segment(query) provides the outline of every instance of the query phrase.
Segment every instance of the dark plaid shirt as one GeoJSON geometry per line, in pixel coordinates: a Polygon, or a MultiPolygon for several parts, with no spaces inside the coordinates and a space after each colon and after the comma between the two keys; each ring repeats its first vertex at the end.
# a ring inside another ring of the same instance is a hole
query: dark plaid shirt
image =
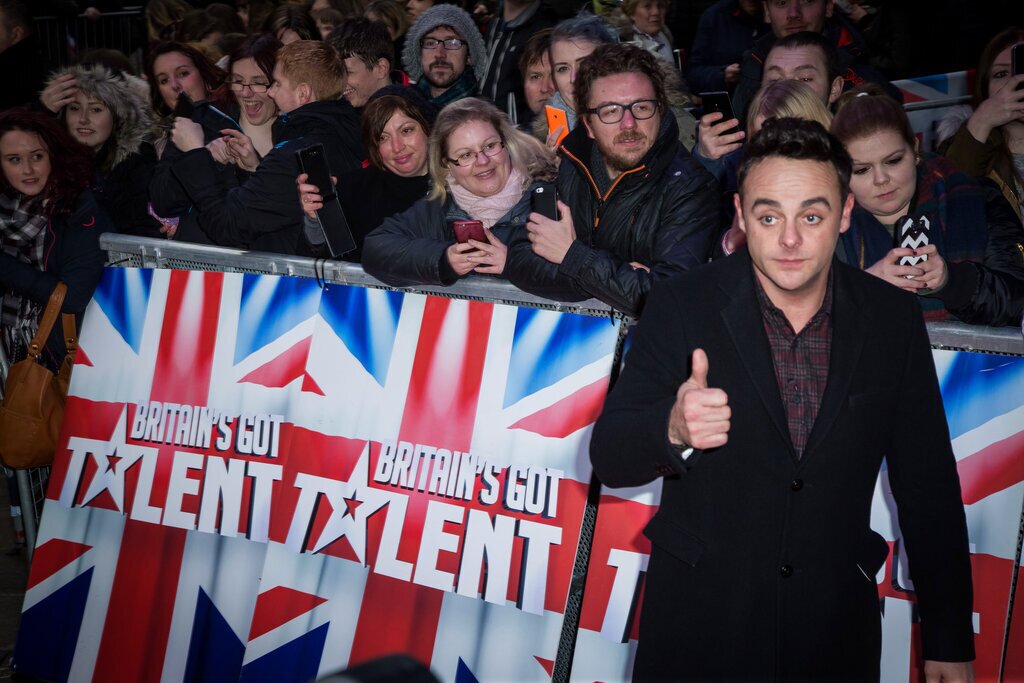
{"type": "Polygon", "coordinates": [[[770,344],[777,382],[785,409],[791,440],[798,458],[802,455],[819,409],[828,378],[832,332],[831,323],[832,293],[832,273],[830,270],[824,299],[821,307],[798,335],[783,312],[772,303],[755,276],[756,287],[765,330],[770,344]]]}

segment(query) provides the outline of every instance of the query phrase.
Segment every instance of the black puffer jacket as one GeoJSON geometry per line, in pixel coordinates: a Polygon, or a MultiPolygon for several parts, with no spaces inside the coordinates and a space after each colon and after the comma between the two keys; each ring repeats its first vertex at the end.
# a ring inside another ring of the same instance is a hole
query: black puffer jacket
{"type": "MultiPolygon", "coordinates": [[[[453,221],[472,219],[449,194],[445,201],[426,198],[420,200],[407,210],[388,218],[364,239],[362,265],[366,272],[393,286],[409,286],[419,284],[450,285],[460,279],[448,262],[446,251],[455,241],[453,221]]],[[[540,183],[533,183],[523,194],[517,204],[492,227],[492,234],[507,245],[514,235],[526,232],[525,227],[530,211],[530,193],[540,183]]]]}
{"type": "Polygon", "coordinates": [[[301,171],[295,153],[306,146],[323,143],[331,173],[336,176],[360,167],[365,156],[355,112],[345,99],[309,103],[281,117],[273,125],[274,148],[261,162],[257,170],[240,186],[232,189],[224,183],[217,164],[205,148],[190,151],[173,163],[172,172],[187,194],[196,212],[200,227],[217,245],[289,254],[307,251],[302,235],[303,216],[295,180],[301,171]]]}
{"type": "Polygon", "coordinates": [[[557,181],[559,197],[569,206],[577,237],[559,266],[534,254],[526,233],[517,234],[510,246],[505,276],[523,291],[558,300],[573,301],[594,297],[628,314],[638,315],[652,282],[706,262],[719,231],[719,198],[716,180],[679,144],[676,118],[667,115],[664,119],[657,140],[640,165],[619,175],[602,197],[588,167],[594,144],[583,125],[574,129],[559,152],[563,156],[557,181]],[[649,271],[631,266],[631,262],[643,264],[649,271]]]}

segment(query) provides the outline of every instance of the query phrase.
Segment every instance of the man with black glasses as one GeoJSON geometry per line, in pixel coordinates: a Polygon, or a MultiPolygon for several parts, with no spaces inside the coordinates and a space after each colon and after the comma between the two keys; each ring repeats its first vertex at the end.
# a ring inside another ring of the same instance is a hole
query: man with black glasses
{"type": "Polygon", "coordinates": [[[719,227],[719,199],[715,181],[688,153],[678,140],[678,125],[669,108],[656,57],[631,45],[601,45],[581,62],[575,83],[575,95],[583,124],[569,134],[559,152],[562,156],[557,185],[561,215],[558,221],[533,213],[526,230],[510,244],[505,276],[525,291],[565,302],[595,297],[628,314],[637,315],[653,282],[705,262],[719,227]]]}
{"type": "Polygon", "coordinates": [[[439,107],[475,94],[486,69],[486,54],[484,42],[470,15],[456,5],[438,4],[423,13],[408,31],[402,57],[406,72],[425,96],[439,107]]]}

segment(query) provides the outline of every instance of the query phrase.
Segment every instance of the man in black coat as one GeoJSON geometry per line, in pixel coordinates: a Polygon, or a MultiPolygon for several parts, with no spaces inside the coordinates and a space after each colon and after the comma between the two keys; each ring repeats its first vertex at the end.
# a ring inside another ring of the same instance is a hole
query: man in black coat
{"type": "Polygon", "coordinates": [[[718,194],[715,181],[678,141],[678,125],[668,105],[656,57],[633,45],[602,45],[581,62],[575,84],[581,122],[558,151],[562,155],[557,184],[561,217],[556,221],[534,212],[525,232],[518,233],[509,247],[505,276],[522,290],[557,300],[572,301],[594,297],[628,314],[638,314],[652,282],[705,262],[719,227],[718,194]]]}
{"type": "Polygon", "coordinates": [[[47,69],[34,28],[34,22],[26,4],[21,0],[0,0],[0,74],[3,74],[3,86],[0,90],[0,111],[35,102],[44,85],[47,69]]]}
{"type": "Polygon", "coordinates": [[[763,7],[760,0],[719,0],[701,15],[687,63],[687,81],[692,92],[698,93],[712,91],[730,90],[738,83],[740,75],[740,61],[744,53],[751,48],[755,41],[770,30],[763,20],[763,7]]]}
{"type": "MultiPolygon", "coordinates": [[[[202,126],[186,119],[176,118],[171,140],[184,154],[172,164],[172,172],[186,192],[198,214],[198,224],[216,245],[290,254],[310,252],[302,236],[303,216],[295,180],[301,171],[296,156],[297,151],[317,143],[323,143],[332,176],[360,168],[365,155],[359,131],[359,122],[351,105],[340,96],[345,76],[344,66],[335,48],[319,41],[296,41],[280,49],[269,92],[282,114],[273,127],[274,149],[260,161],[257,170],[237,188],[227,188],[220,178],[216,163],[208,149],[204,147],[202,126]]],[[[233,136],[233,142],[239,142],[236,133],[225,130],[233,136]]]]}
{"type": "Polygon", "coordinates": [[[772,120],[749,143],[741,169],[737,213],[749,245],[732,256],[659,284],[651,295],[620,378],[592,434],[591,457],[597,477],[608,486],[636,486],[664,476],[661,507],[644,531],[652,543],[633,680],[878,681],[881,637],[877,575],[888,553],[888,544],[869,528],[872,497],[883,456],[897,505],[917,597],[922,651],[929,681],[969,681],[974,656],[971,576],[966,525],[956,467],[922,313],[916,298],[833,259],[838,235],[848,228],[854,202],[848,186],[852,162],[839,142],[814,121],[772,120]]]}

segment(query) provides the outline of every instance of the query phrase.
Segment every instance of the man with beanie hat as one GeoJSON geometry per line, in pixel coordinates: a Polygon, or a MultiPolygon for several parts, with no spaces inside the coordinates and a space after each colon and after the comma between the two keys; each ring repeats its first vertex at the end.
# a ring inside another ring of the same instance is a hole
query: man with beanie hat
{"type": "Polygon", "coordinates": [[[484,42],[471,16],[455,5],[439,4],[424,12],[409,29],[403,51],[403,61],[406,71],[416,82],[416,87],[437,106],[442,107],[450,103],[475,94],[486,69],[486,54],[484,42]]]}

